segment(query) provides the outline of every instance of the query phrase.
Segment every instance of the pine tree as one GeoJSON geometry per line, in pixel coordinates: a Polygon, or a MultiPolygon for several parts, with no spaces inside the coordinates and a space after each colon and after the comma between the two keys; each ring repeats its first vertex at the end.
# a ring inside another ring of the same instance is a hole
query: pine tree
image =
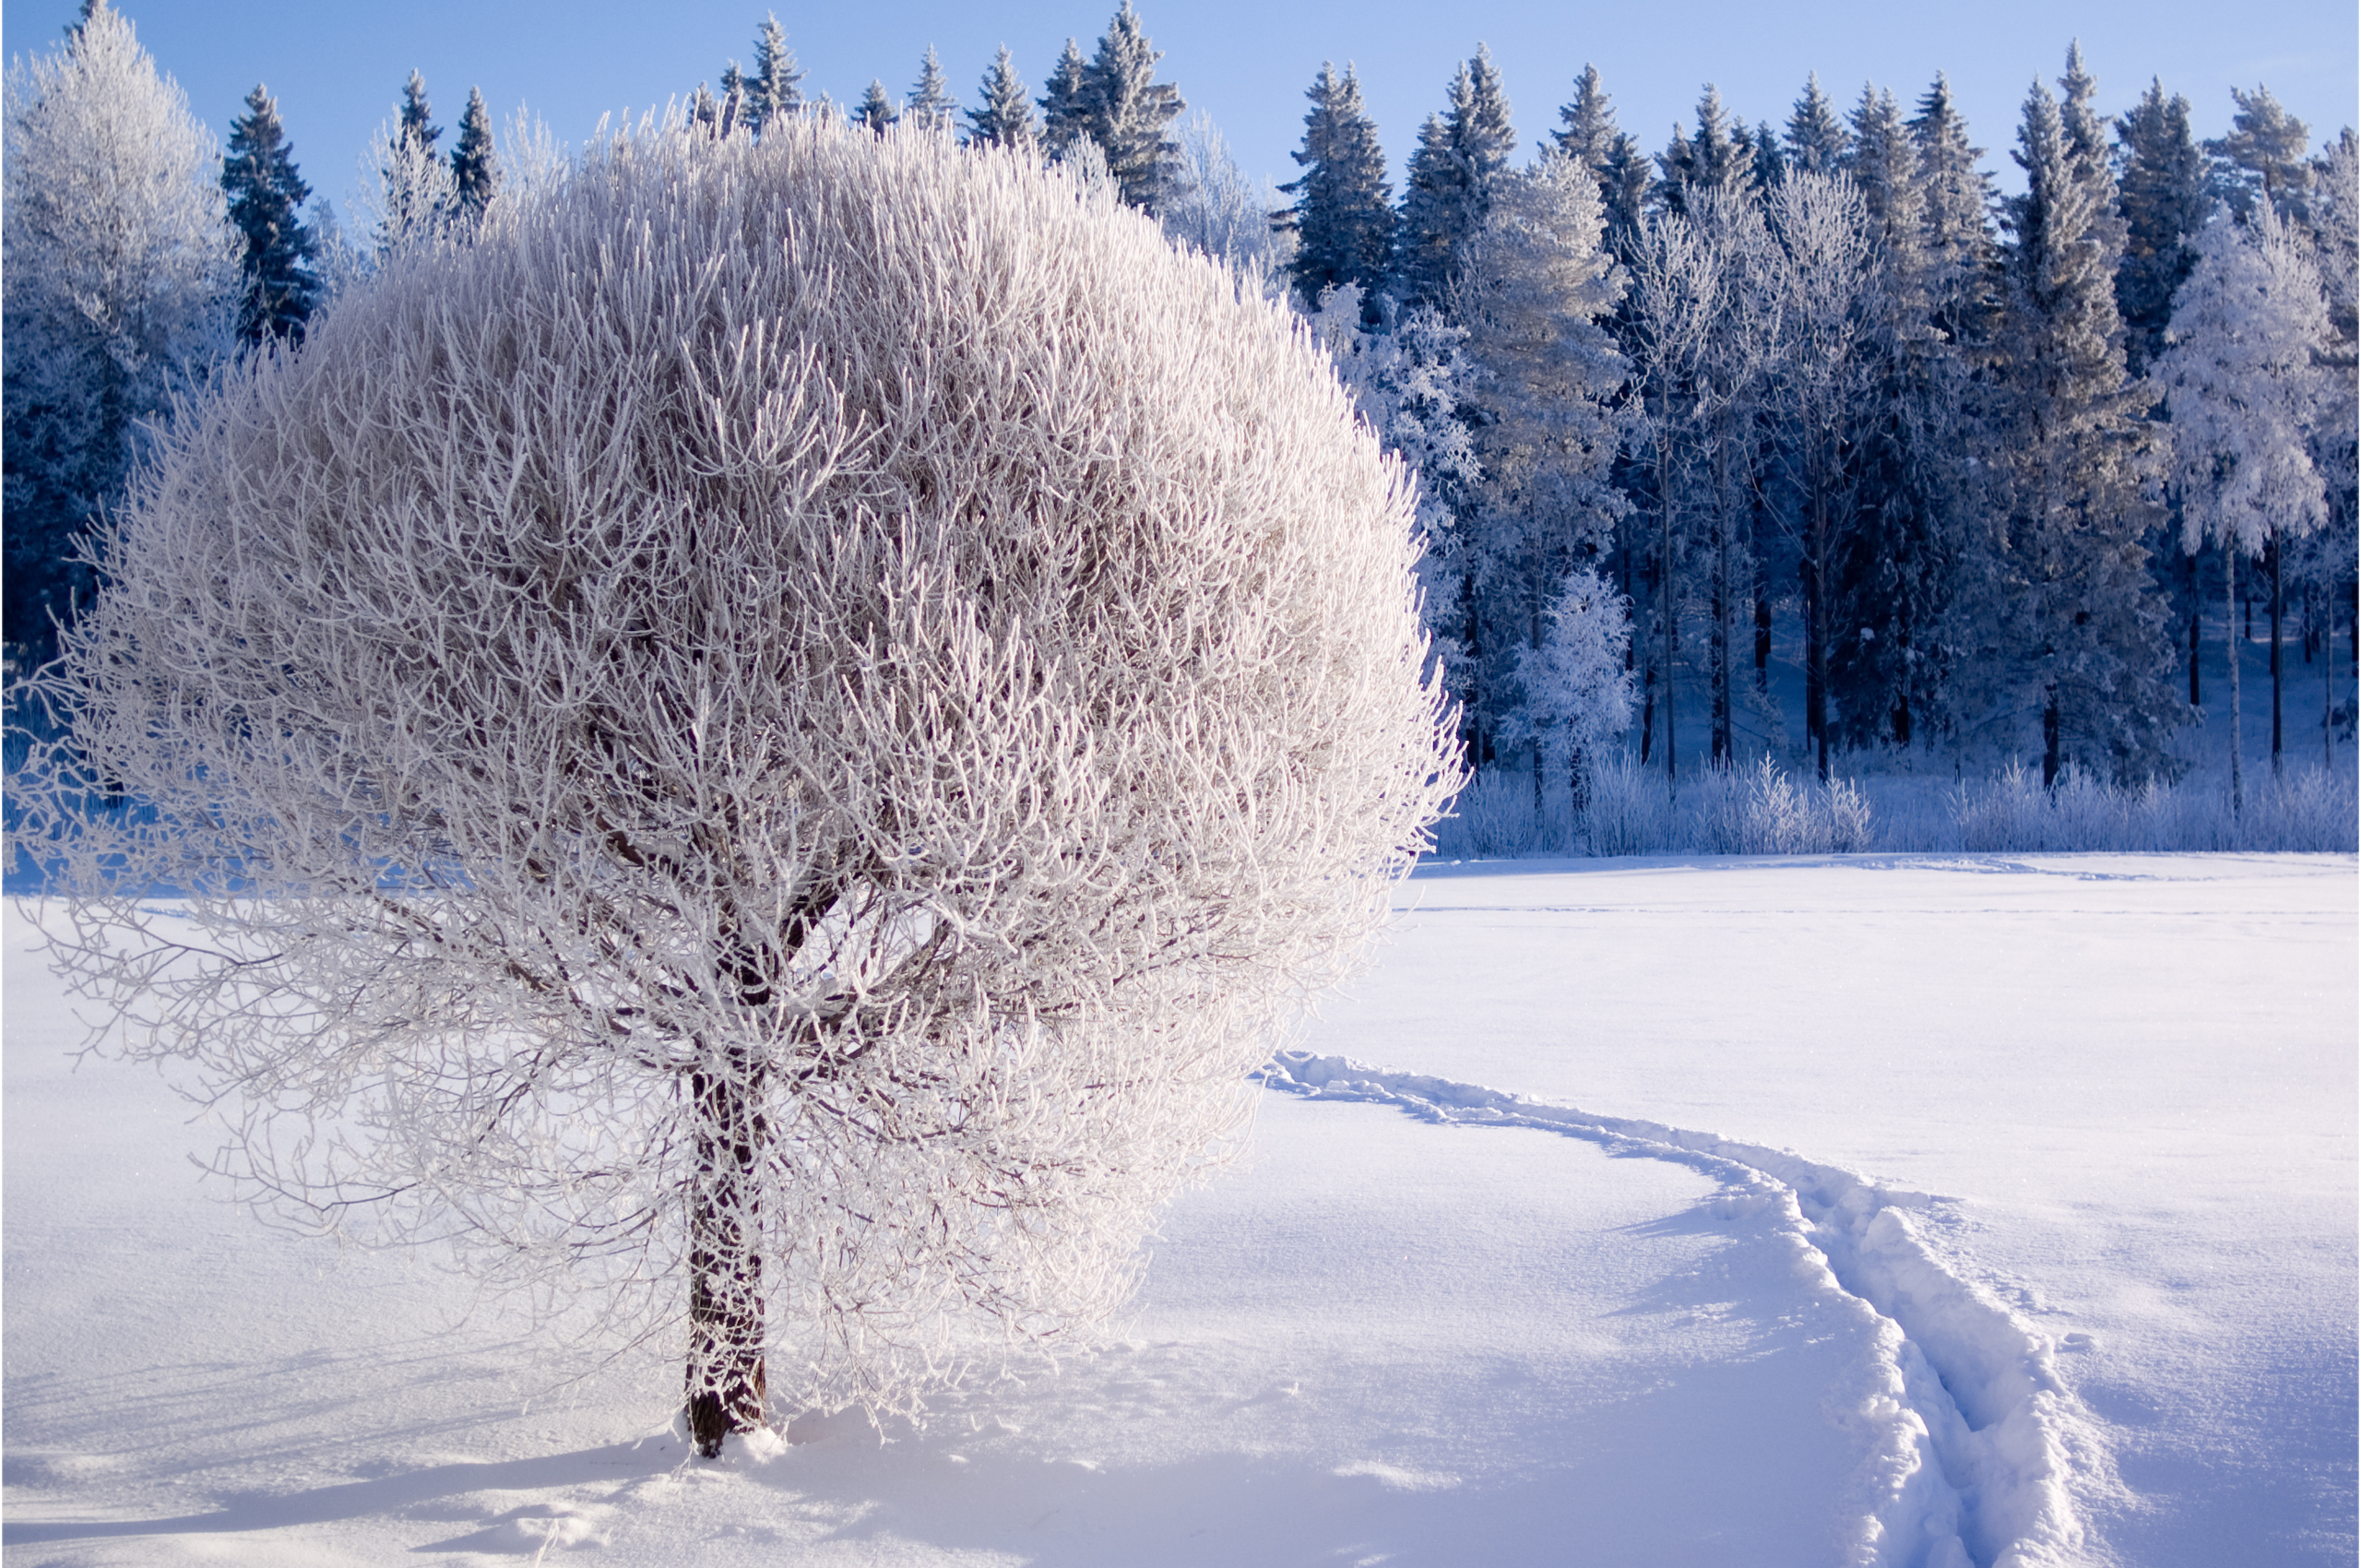
{"type": "Polygon", "coordinates": [[[422,77],[414,69],[405,82],[401,102],[380,171],[378,247],[385,254],[440,234],[450,214],[452,200],[448,168],[433,148],[442,130],[432,124],[432,112],[422,77]]]}
{"type": "Polygon", "coordinates": [[[0,517],[5,517],[4,636],[20,664],[41,664],[53,650],[53,617],[69,622],[95,579],[76,555],[90,520],[116,502],[157,422],[236,344],[240,236],[226,220],[220,152],[174,83],[160,75],[127,20],[102,0],[92,0],[61,47],[13,63],[6,76],[0,206],[0,344],[6,369],[0,375],[0,517]]]}
{"type": "Polygon", "coordinates": [[[453,194],[457,217],[467,224],[479,220],[490,206],[501,182],[490,117],[480,89],[472,87],[451,160],[453,194]]]}
{"type": "Polygon", "coordinates": [[[1391,253],[1394,220],[1383,156],[1374,124],[1364,108],[1356,75],[1350,62],[1340,78],[1327,62],[1307,94],[1311,102],[1302,148],[1292,155],[1306,172],[1279,189],[1298,198],[1291,211],[1299,245],[1286,269],[1305,306],[1313,308],[1330,289],[1353,284],[1373,297],[1384,278],[1391,253]]]}
{"type": "Polygon", "coordinates": [[[2120,198],[2127,232],[2123,259],[2116,277],[2116,294],[2127,334],[2127,368],[2131,376],[2142,376],[2163,347],[2174,295],[2195,265],[2194,237],[2204,225],[2212,203],[2204,158],[2190,134],[2190,103],[2181,95],[2165,100],[2159,80],[2154,79],[2138,105],[2117,123],[2123,168],[2120,198]]]}
{"type": "Polygon", "coordinates": [[[1693,138],[1677,125],[1671,141],[1659,159],[1661,180],[1656,196],[1667,211],[1686,212],[1689,191],[1695,189],[1751,190],[1755,150],[1741,121],[1734,130],[1716,87],[1707,85],[1697,106],[1697,128],[1693,138]]]}
{"type": "Polygon", "coordinates": [[[2231,90],[2236,108],[2230,134],[2205,146],[2217,161],[2217,176],[2236,213],[2243,219],[2257,194],[2268,199],[2284,220],[2292,217],[2301,221],[2308,215],[2305,198],[2309,184],[2308,130],[2305,123],[2287,113],[2266,87],[2259,85],[2251,95],[2234,87],[2231,90]]]}
{"type": "Polygon", "coordinates": [[[1924,234],[1934,324],[1949,341],[1963,346],[1980,343],[1989,333],[1993,308],[1994,243],[1990,220],[1992,195],[1989,178],[1979,167],[1985,149],[1971,145],[1964,122],[1954,106],[1946,77],[1939,73],[1909,124],[1916,147],[1924,201],[1924,234]]]}
{"type": "Polygon", "coordinates": [[[1809,76],[1804,94],[1795,103],[1786,130],[1786,149],[1791,167],[1809,172],[1830,175],[1845,165],[1852,154],[1852,137],[1813,71],[1809,76]]]}
{"type": "Polygon", "coordinates": [[[1429,116],[1411,161],[1399,225],[1395,273],[1400,294],[1408,304],[1441,305],[1459,273],[1461,254],[1488,215],[1492,184],[1507,168],[1515,142],[1507,99],[1487,48],[1480,44],[1477,55],[1458,67],[1450,86],[1450,103],[1442,116],[1429,116]]]}
{"type": "Polygon", "coordinates": [[[1604,199],[1608,164],[1619,135],[1611,102],[1596,65],[1586,64],[1575,85],[1575,97],[1560,109],[1560,128],[1552,134],[1556,146],[1601,184],[1604,199]]]}
{"type": "Polygon", "coordinates": [[[899,108],[886,92],[880,80],[873,78],[863,98],[850,117],[854,124],[865,126],[881,137],[900,117],[899,108]]]}
{"type": "Polygon", "coordinates": [[[2003,480],[2002,509],[1974,581],[1987,596],[1978,667],[1994,680],[1985,695],[2004,747],[2016,740],[2006,729],[2030,708],[2039,714],[2046,785],[2070,765],[2130,781],[2170,769],[2164,743],[2169,727],[2187,716],[2169,690],[2176,666],[2142,538],[2153,518],[2144,493],[2158,457],[2137,387],[2128,384],[2113,283],[2124,232],[2078,51],[2069,56],[2066,111],[2036,82],[2028,99],[2016,159],[2026,173],[2027,193],[2011,200],[1999,354],[2002,404],[1992,462],[2003,480]]]}
{"type": "Polygon", "coordinates": [[[803,104],[800,85],[805,76],[788,43],[775,14],[768,16],[755,35],[753,72],[742,80],[746,100],[743,114],[747,127],[758,137],[765,127],[797,112],[803,104]]]}
{"type": "Polygon", "coordinates": [[[979,106],[967,112],[969,126],[967,141],[971,146],[994,147],[1030,152],[1039,140],[1026,88],[1014,70],[1011,53],[1004,44],[999,50],[992,67],[983,80],[979,106]]]}
{"type": "MultiPolygon", "coordinates": [[[[2242,807],[2236,573],[2238,555],[2265,555],[2275,564],[2288,543],[2330,520],[2325,491],[2312,457],[2309,425],[2320,398],[2320,353],[2332,336],[2320,282],[2302,239],[2282,224],[2266,196],[2253,202],[2244,225],[2220,215],[2197,236],[2198,261],[2177,303],[2167,348],[2155,371],[2169,400],[2176,474],[2184,497],[2184,546],[2192,552],[2207,540],[2219,546],[2224,558],[2225,637],[2231,639],[2231,775],[2234,804],[2242,807]]],[[[2282,751],[2281,679],[2274,592],[2272,759],[2276,766],[2282,751]]]]}
{"type": "Polygon", "coordinates": [[[318,295],[313,236],[301,220],[301,209],[311,192],[297,172],[291,143],[286,140],[274,100],[260,83],[245,98],[246,113],[234,122],[220,179],[231,221],[243,237],[239,334],[243,342],[259,345],[267,338],[299,343],[318,295]]]}
{"type": "Polygon", "coordinates": [[[1179,156],[1178,145],[1167,134],[1168,125],[1186,107],[1175,86],[1154,81],[1154,65],[1159,58],[1129,0],[1122,1],[1086,72],[1081,89],[1085,133],[1098,144],[1125,204],[1153,214],[1165,196],[1179,156]]]}
{"type": "Polygon", "coordinates": [[[1046,83],[1045,96],[1039,101],[1043,114],[1040,140],[1045,153],[1053,158],[1062,158],[1076,142],[1086,137],[1089,113],[1087,99],[1089,68],[1074,40],[1069,37],[1046,83]]]}
{"type": "Polygon", "coordinates": [[[1750,138],[1741,125],[1736,133],[1738,138],[1747,142],[1751,151],[1750,182],[1757,196],[1765,195],[1785,178],[1789,169],[1789,163],[1778,136],[1767,121],[1759,123],[1750,138]]]}
{"type": "Polygon", "coordinates": [[[957,112],[955,101],[950,93],[934,49],[930,43],[923,55],[920,74],[903,112],[904,117],[914,125],[947,136],[953,128],[957,112]]]}

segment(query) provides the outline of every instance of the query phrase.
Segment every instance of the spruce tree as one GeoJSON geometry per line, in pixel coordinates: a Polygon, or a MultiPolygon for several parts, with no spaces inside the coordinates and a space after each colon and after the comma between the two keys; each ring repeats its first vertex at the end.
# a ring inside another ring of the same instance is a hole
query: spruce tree
{"type": "Polygon", "coordinates": [[[1087,91],[1090,70],[1074,39],[1069,37],[1051,71],[1039,103],[1044,114],[1040,137],[1043,150],[1052,158],[1062,158],[1086,133],[1088,115],[1087,91]]]}
{"type": "Polygon", "coordinates": [[[500,179],[490,117],[480,89],[472,87],[451,160],[453,194],[456,216],[469,224],[481,219],[494,198],[500,179]]]}
{"type": "Polygon", "coordinates": [[[1081,91],[1085,132],[1099,146],[1125,204],[1153,214],[1165,197],[1179,159],[1179,147],[1166,133],[1169,122],[1186,107],[1175,86],[1154,81],[1154,65],[1159,58],[1129,0],[1122,1],[1086,72],[1081,91]]]}
{"type": "Polygon", "coordinates": [[[742,80],[746,100],[743,114],[747,127],[758,137],[766,126],[799,111],[803,101],[799,87],[804,76],[774,14],[767,17],[756,34],[753,74],[742,80]]]}
{"type": "Polygon", "coordinates": [[[917,125],[946,135],[951,132],[957,112],[956,103],[949,90],[934,48],[930,44],[923,53],[920,74],[903,112],[904,117],[917,125]]]}
{"type": "Polygon", "coordinates": [[[432,111],[422,76],[413,68],[404,86],[396,135],[400,142],[432,154],[434,143],[442,133],[432,122],[432,111]]]}
{"type": "Polygon", "coordinates": [[[865,126],[881,137],[900,117],[899,108],[886,92],[879,79],[873,78],[862,99],[850,116],[853,123],[865,126]]]}
{"type": "Polygon", "coordinates": [[[2120,200],[2126,222],[2126,247],[2116,278],[2116,295],[2127,333],[2127,368],[2131,376],[2142,376],[2163,348],[2175,294],[2195,266],[2194,237],[2202,227],[2212,205],[2204,157],[2191,136],[2189,102],[2178,94],[2166,101],[2159,80],[2153,81],[2138,105],[2117,123],[2122,172],[2120,200]]]}
{"type": "Polygon", "coordinates": [[[1665,153],[1660,156],[1661,180],[1656,197],[1667,210],[1682,214],[1688,210],[1688,193],[1693,189],[1750,190],[1753,185],[1755,148],[1741,121],[1734,128],[1715,86],[1708,85],[1698,101],[1696,135],[1691,137],[1677,125],[1665,153]]]}
{"type": "Polygon", "coordinates": [[[2251,95],[2234,87],[2231,90],[2236,108],[2230,134],[2205,145],[2217,160],[2217,176],[2236,212],[2243,219],[2257,194],[2268,198],[2281,218],[2308,219],[2306,195],[2309,185],[2308,131],[2304,122],[2287,113],[2266,87],[2259,85],[2251,95]]]}
{"type": "Polygon", "coordinates": [[[1441,306],[1459,274],[1462,252],[1481,226],[1489,211],[1492,183],[1507,169],[1515,140],[1506,95],[1487,48],[1480,44],[1476,57],[1459,66],[1450,86],[1450,103],[1443,115],[1428,117],[1411,161],[1399,225],[1395,272],[1399,291],[1407,304],[1441,306]]]}
{"type": "Polygon", "coordinates": [[[1349,62],[1341,78],[1326,62],[1306,96],[1311,101],[1302,148],[1292,155],[1305,173],[1279,189],[1298,198],[1291,211],[1299,245],[1285,267],[1305,306],[1314,308],[1327,289],[1356,284],[1372,304],[1389,263],[1394,220],[1384,160],[1374,124],[1364,108],[1355,70],[1349,62]]]}
{"type": "Polygon", "coordinates": [[[388,253],[439,234],[450,215],[452,196],[448,168],[433,147],[442,131],[432,123],[432,111],[421,75],[414,69],[405,82],[397,122],[381,167],[379,250],[388,253]]]}
{"type": "Polygon", "coordinates": [[[1604,200],[1608,162],[1619,136],[1612,105],[1596,65],[1586,64],[1575,85],[1575,96],[1560,109],[1560,128],[1551,135],[1558,148],[1600,183],[1604,200]]]}
{"type": "Polygon", "coordinates": [[[301,208],[311,193],[298,172],[291,144],[286,140],[274,100],[260,83],[245,98],[246,113],[234,122],[219,182],[227,197],[229,218],[243,238],[238,335],[247,344],[258,345],[268,338],[299,343],[318,295],[314,238],[301,218],[301,208]]]}
{"type": "Polygon", "coordinates": [[[1010,50],[1003,44],[984,79],[979,107],[967,112],[969,125],[967,144],[1028,151],[1036,147],[1039,139],[1025,85],[1014,70],[1010,50]]]}
{"type": "Polygon", "coordinates": [[[2150,573],[2142,540],[2154,517],[2146,493],[2160,457],[2136,386],[2128,383],[2113,282],[2123,243],[2113,183],[2078,51],[2070,55],[2064,110],[2037,81],[2027,100],[2017,156],[2028,190],[2006,207],[2010,231],[1999,348],[2000,403],[1991,461],[2002,482],[1999,525],[1972,578],[1986,597],[1976,667],[1990,680],[1983,695],[2004,747],[2014,725],[2037,713],[2046,785],[2070,764],[2129,782],[2170,770],[2165,734],[2186,715],[2169,687],[2177,664],[2163,628],[2166,608],[2150,573]]]}
{"type": "Polygon", "coordinates": [[[1993,305],[1994,248],[1990,220],[1992,192],[1989,177],[1979,168],[1985,149],[1971,145],[1964,121],[1954,105],[1946,77],[1939,73],[1909,124],[1916,152],[1924,206],[1924,234],[1934,323],[1949,341],[1964,346],[1979,343],[1988,335],[1993,305]]]}
{"type": "Polygon", "coordinates": [[[1786,132],[1786,159],[1792,167],[1807,172],[1830,175],[1846,165],[1852,152],[1852,136],[1814,73],[1809,73],[1804,93],[1795,103],[1786,132]]]}

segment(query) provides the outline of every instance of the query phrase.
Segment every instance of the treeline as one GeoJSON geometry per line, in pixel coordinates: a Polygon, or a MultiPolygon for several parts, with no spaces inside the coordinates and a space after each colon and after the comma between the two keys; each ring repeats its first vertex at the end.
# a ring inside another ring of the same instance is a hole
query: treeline
{"type": "MultiPolygon", "coordinates": [[[[1824,778],[1841,753],[2039,757],[2045,782],[2072,768],[2125,783],[2174,777],[2192,757],[2182,730],[2207,704],[2243,700],[2199,682],[2201,635],[2270,636],[2273,752],[2296,744],[2279,692],[2283,644],[2343,670],[2319,728],[2326,755],[2355,722],[2355,143],[2350,128],[2320,149],[2264,89],[2238,92],[2229,136],[2196,141],[2188,101],[2153,82],[2130,113],[2106,118],[2078,49],[2055,86],[2032,89],[2013,141],[2024,193],[1999,196],[1941,77],[1911,105],[1871,87],[1845,110],[1810,78],[1781,126],[1732,114],[1713,89],[1658,152],[1621,130],[1599,72],[1586,66],[1528,158],[1489,54],[1461,64],[1422,128],[1398,199],[1353,72],[1323,65],[1311,86],[1298,180],[1275,189],[1246,180],[1203,114],[1192,118],[1128,0],[1089,52],[1069,39],[1037,97],[1003,48],[963,107],[931,48],[906,95],[875,81],[849,108],[814,97],[776,18],[678,111],[684,129],[757,137],[781,115],[821,113],[1055,160],[1104,181],[1181,242],[1260,274],[1306,313],[1374,427],[1422,480],[1429,616],[1474,764],[1583,796],[1586,769],[1617,754],[1669,774],[1796,741],[1824,778]],[[1774,647],[1800,649],[1802,713],[1793,737],[1774,675],[1774,647]]],[[[200,166],[203,134],[103,0],[94,0],[63,52],[10,73],[8,112],[7,630],[14,657],[37,658],[82,581],[68,541],[122,481],[139,422],[237,345],[296,342],[318,302],[391,249],[478,221],[506,180],[479,94],[447,155],[414,72],[384,148],[376,212],[358,245],[306,192],[266,89],[251,94],[216,181],[200,166]],[[122,216],[73,212],[62,169],[169,154],[181,207],[142,215],[154,235],[118,256],[89,237],[122,216]]]]}

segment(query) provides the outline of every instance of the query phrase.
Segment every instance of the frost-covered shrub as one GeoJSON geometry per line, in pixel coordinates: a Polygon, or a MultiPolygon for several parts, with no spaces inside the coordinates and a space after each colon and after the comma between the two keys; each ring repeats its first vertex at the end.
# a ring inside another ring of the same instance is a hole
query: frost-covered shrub
{"type": "Polygon", "coordinates": [[[1660,775],[1645,771],[1627,754],[1614,754],[1597,766],[1591,774],[1589,795],[1582,820],[1583,843],[1588,853],[1600,856],[1633,855],[1667,849],[1672,843],[1672,799],[1660,775]]]}
{"type": "Polygon", "coordinates": [[[551,196],[500,205],[472,244],[408,251],[316,324],[302,354],[263,361],[189,412],[102,547],[114,580],[37,689],[79,747],[35,746],[12,846],[61,861],[77,928],[56,959],[125,1010],[128,1049],[192,1056],[231,1122],[226,1172],[335,1229],[377,1237],[451,1236],[514,1276],[583,1280],[687,1339],[691,1423],[703,1450],[765,1419],[766,1373],[795,1401],[902,1406],[955,1360],[964,1321],[1038,1339],[1120,1301],[1148,1218],[1235,1131],[1275,1026],[1352,959],[1456,778],[1412,593],[1411,496],[1305,333],[1103,194],[1014,155],[963,152],[934,135],[857,135],[813,117],[750,138],[647,132],[599,149],[551,196]],[[173,950],[149,931],[138,899],[159,885],[183,891],[203,943],[173,950]],[[96,821],[75,807],[101,781],[147,809],[96,821]]]}

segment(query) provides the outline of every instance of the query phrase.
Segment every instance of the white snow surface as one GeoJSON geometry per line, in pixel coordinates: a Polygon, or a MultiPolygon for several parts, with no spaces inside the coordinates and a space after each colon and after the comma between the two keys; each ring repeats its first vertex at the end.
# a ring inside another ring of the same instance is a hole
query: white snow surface
{"type": "Polygon", "coordinates": [[[2350,855],[1527,861],[1422,868],[1370,972],[1277,1061],[1246,1163],[1173,1207],[1135,1307],[1107,1340],[1045,1373],[959,1390],[918,1431],[839,1416],[697,1463],[669,1420],[679,1372],[659,1348],[584,1366],[425,1257],[347,1253],[271,1230],[206,1194],[186,1161],[213,1137],[155,1073],[68,1055],[82,1030],[36,953],[38,904],[6,917],[4,1221],[6,1562],[37,1564],[724,1563],[2098,1565],[2352,1562],[2355,1552],[2356,862],[2350,855]]]}

